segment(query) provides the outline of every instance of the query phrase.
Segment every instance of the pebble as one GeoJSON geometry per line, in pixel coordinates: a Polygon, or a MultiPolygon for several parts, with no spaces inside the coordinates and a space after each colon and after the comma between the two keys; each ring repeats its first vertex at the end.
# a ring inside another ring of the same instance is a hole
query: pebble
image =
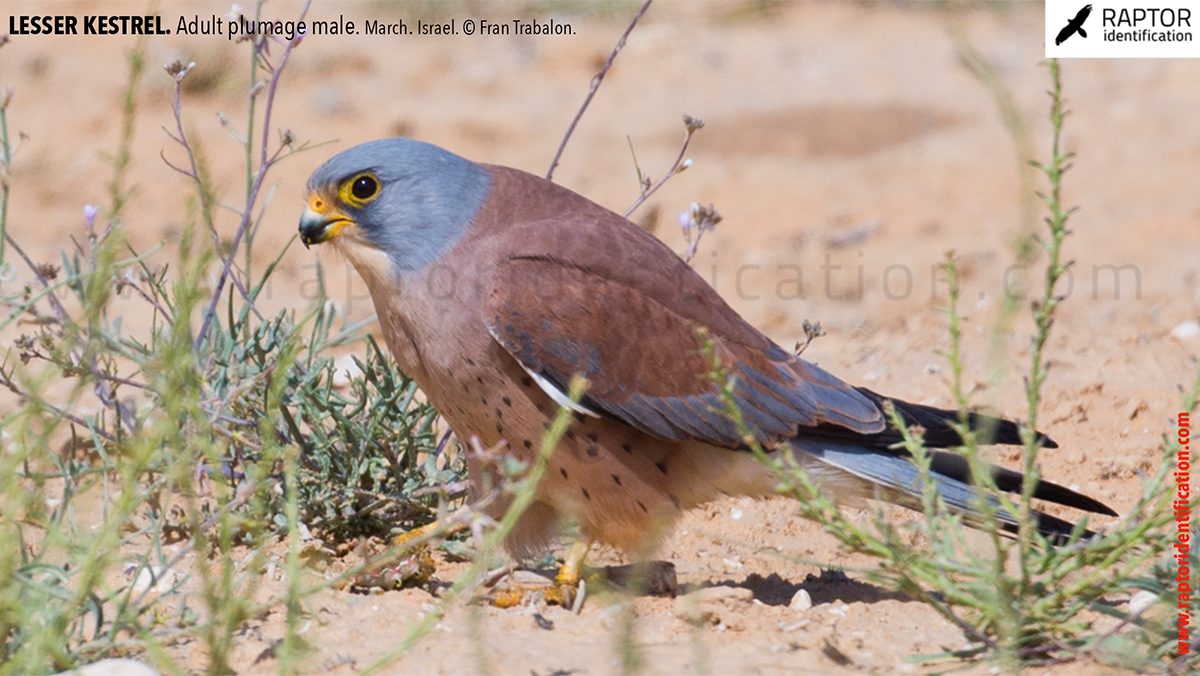
{"type": "Polygon", "coordinates": [[[133,585],[134,594],[141,594],[148,591],[154,594],[161,594],[170,590],[179,581],[179,575],[174,569],[162,567],[154,567],[152,568],[141,568],[133,585]]]}
{"type": "Polygon", "coordinates": [[[72,670],[61,672],[54,676],[159,676],[159,672],[145,663],[130,659],[108,659],[79,667],[72,670]]]}
{"type": "Polygon", "coordinates": [[[1152,592],[1145,590],[1141,590],[1132,596],[1129,602],[1129,609],[1130,613],[1135,614],[1142,612],[1152,606],[1159,600],[1157,595],[1152,592]]]}
{"type": "Polygon", "coordinates": [[[343,389],[349,386],[354,379],[362,376],[362,371],[354,360],[354,356],[350,354],[346,354],[336,358],[334,361],[334,374],[332,380],[334,388],[339,389],[343,389]]]}
{"type": "Polygon", "coordinates": [[[1175,326],[1170,332],[1171,336],[1182,340],[1194,338],[1200,335],[1200,323],[1194,320],[1187,320],[1175,326]]]}
{"type": "Polygon", "coordinates": [[[809,610],[813,604],[810,594],[804,589],[799,589],[793,596],[788,606],[794,611],[801,612],[809,610]]]}

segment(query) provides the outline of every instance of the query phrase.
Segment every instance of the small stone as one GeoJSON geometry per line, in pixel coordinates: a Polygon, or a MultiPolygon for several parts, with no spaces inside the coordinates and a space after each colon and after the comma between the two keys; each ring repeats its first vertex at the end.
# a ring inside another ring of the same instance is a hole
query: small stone
{"type": "Polygon", "coordinates": [[[334,374],[332,380],[333,386],[337,389],[343,389],[349,386],[353,380],[361,376],[362,372],[352,355],[347,354],[336,358],[334,361],[334,374]]]}
{"type": "Polygon", "coordinates": [[[1133,595],[1129,601],[1129,611],[1133,614],[1139,614],[1158,602],[1158,595],[1146,590],[1142,590],[1133,595]]]}
{"type": "Polygon", "coordinates": [[[161,594],[170,590],[178,581],[178,574],[174,569],[162,567],[141,568],[133,585],[134,594],[141,594],[147,592],[155,594],[161,594]]]}
{"type": "Polygon", "coordinates": [[[640,563],[606,567],[604,571],[608,582],[615,586],[628,589],[635,580],[641,587],[641,593],[652,595],[670,595],[674,598],[679,589],[676,570],[673,563],[669,561],[652,561],[640,563]]]}
{"type": "Polygon", "coordinates": [[[72,670],[61,672],[54,676],[159,676],[159,672],[145,663],[130,659],[107,659],[90,664],[78,667],[72,670]]]}
{"type": "Polygon", "coordinates": [[[1170,335],[1175,338],[1182,340],[1192,339],[1200,335],[1200,323],[1194,320],[1187,320],[1177,325],[1170,331],[1170,335]]]}
{"type": "Polygon", "coordinates": [[[804,589],[800,589],[795,593],[790,602],[789,606],[793,611],[802,612],[809,610],[813,605],[811,597],[808,591],[804,589]]]}

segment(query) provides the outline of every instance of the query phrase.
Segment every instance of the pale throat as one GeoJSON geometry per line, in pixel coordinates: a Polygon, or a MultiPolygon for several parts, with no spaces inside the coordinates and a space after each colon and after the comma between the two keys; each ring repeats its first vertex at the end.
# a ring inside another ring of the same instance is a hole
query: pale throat
{"type": "Polygon", "coordinates": [[[396,286],[397,269],[390,257],[383,251],[365,242],[354,231],[358,226],[351,226],[345,232],[328,242],[339,253],[352,264],[367,285],[372,294],[396,286]]]}

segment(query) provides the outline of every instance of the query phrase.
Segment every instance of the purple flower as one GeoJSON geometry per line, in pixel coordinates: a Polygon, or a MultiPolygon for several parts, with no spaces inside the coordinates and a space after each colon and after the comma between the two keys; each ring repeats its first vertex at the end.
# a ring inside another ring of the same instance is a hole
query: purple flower
{"type": "Polygon", "coordinates": [[[83,213],[85,220],[86,226],[89,231],[93,228],[95,220],[100,210],[98,206],[92,205],[85,205],[83,208],[83,213]]]}

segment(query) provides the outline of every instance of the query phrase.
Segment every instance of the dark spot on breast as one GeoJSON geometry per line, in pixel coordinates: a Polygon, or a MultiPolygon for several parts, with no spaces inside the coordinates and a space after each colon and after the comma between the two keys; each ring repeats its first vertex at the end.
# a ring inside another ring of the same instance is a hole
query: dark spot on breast
{"type": "Polygon", "coordinates": [[[633,450],[631,444],[626,443],[622,443],[624,444],[621,444],[621,448],[626,452],[630,454],[632,454],[633,450]]]}
{"type": "Polygon", "coordinates": [[[487,400],[485,396],[481,396],[481,401],[485,406],[488,404],[487,400]]]}
{"type": "Polygon", "coordinates": [[[564,468],[560,468],[560,472],[562,476],[565,480],[569,480],[568,473],[566,469],[564,468]]]}
{"type": "Polygon", "coordinates": [[[599,456],[599,447],[593,444],[587,447],[586,452],[588,456],[594,458],[599,456]]]}
{"type": "Polygon", "coordinates": [[[585,435],[589,440],[593,442],[597,442],[598,440],[598,434],[594,432],[590,432],[585,435]]]}
{"type": "Polygon", "coordinates": [[[533,386],[533,382],[531,377],[524,376],[521,381],[524,387],[528,388],[533,386]]]}
{"type": "Polygon", "coordinates": [[[497,418],[502,418],[502,413],[501,409],[497,408],[496,407],[495,412],[497,418]]]}
{"type": "Polygon", "coordinates": [[[640,501],[636,501],[637,505],[641,508],[644,513],[648,513],[648,510],[644,504],[640,501]]]}
{"type": "Polygon", "coordinates": [[[483,384],[483,380],[481,376],[477,376],[477,378],[476,379],[479,384],[483,384]]]}
{"type": "Polygon", "coordinates": [[[511,407],[512,403],[511,399],[507,396],[503,396],[502,401],[507,407],[511,407]]]}
{"type": "Polygon", "coordinates": [[[502,433],[503,429],[501,423],[497,422],[495,426],[498,433],[502,433]]]}
{"type": "Polygon", "coordinates": [[[589,501],[591,500],[590,495],[586,488],[582,488],[581,491],[585,498],[589,501]]]}
{"type": "Polygon", "coordinates": [[[535,405],[537,406],[536,407],[539,412],[545,412],[545,408],[543,404],[539,403],[535,405]]]}
{"type": "Polygon", "coordinates": [[[526,449],[530,449],[532,446],[532,442],[528,439],[523,440],[523,444],[526,449]]]}
{"type": "Polygon", "coordinates": [[[467,357],[466,360],[467,363],[472,366],[475,366],[475,362],[469,357],[467,357]]]}
{"type": "Polygon", "coordinates": [[[611,476],[614,481],[618,486],[622,485],[620,477],[617,475],[613,474],[611,476]]]}
{"type": "Polygon", "coordinates": [[[570,440],[575,440],[576,436],[574,432],[570,430],[569,430],[565,432],[565,437],[570,440]]]}
{"type": "Polygon", "coordinates": [[[667,495],[677,509],[682,509],[680,500],[673,494],[667,495]]]}
{"type": "Polygon", "coordinates": [[[665,475],[667,474],[667,467],[665,462],[656,463],[656,467],[665,475]]]}

